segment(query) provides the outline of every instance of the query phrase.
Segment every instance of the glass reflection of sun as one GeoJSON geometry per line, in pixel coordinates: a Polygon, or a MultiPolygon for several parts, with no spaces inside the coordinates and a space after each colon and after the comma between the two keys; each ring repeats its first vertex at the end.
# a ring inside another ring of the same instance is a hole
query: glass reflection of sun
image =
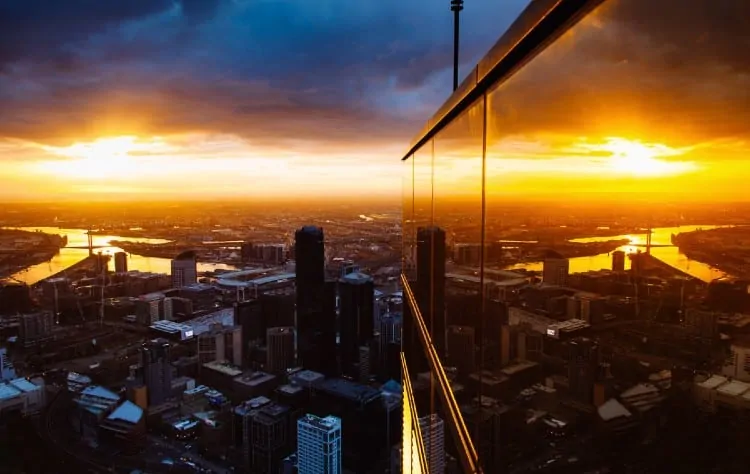
{"type": "Polygon", "coordinates": [[[660,158],[684,154],[683,150],[671,148],[665,145],[657,144],[646,144],[641,142],[619,138],[611,138],[599,148],[612,154],[608,162],[612,170],[620,174],[626,174],[645,177],[650,176],[666,176],[680,174],[695,170],[696,166],[692,162],[664,160],[660,158]]]}

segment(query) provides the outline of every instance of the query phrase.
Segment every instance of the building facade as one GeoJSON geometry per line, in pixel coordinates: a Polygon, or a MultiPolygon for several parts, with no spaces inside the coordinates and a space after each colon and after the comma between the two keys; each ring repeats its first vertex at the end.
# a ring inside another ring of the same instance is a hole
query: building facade
{"type": "Polygon", "coordinates": [[[298,450],[297,454],[298,474],[342,474],[342,427],[341,420],[332,416],[322,418],[308,414],[297,421],[298,450]]]}

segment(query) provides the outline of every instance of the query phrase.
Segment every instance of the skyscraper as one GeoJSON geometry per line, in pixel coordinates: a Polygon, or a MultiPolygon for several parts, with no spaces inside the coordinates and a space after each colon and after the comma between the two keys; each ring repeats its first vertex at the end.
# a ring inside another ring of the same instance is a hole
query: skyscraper
{"type": "Polygon", "coordinates": [[[569,341],[568,346],[569,352],[568,369],[569,387],[571,394],[578,400],[585,403],[591,403],[593,399],[594,384],[596,380],[597,370],[599,366],[599,352],[597,343],[589,338],[579,337],[569,341]]]}
{"type": "Polygon", "coordinates": [[[170,397],[172,377],[171,366],[169,362],[170,346],[168,341],[164,339],[155,339],[145,343],[141,349],[141,362],[143,369],[144,384],[147,388],[149,406],[158,405],[163,403],[170,397]]]}
{"type": "Polygon", "coordinates": [[[171,262],[171,268],[172,286],[175,288],[180,288],[197,282],[197,261],[195,252],[191,251],[187,251],[180,254],[174,259],[171,262]]]}
{"type": "Polygon", "coordinates": [[[436,414],[432,414],[419,418],[419,424],[426,456],[429,474],[443,474],[445,471],[445,430],[444,421],[436,414]]]}
{"type": "Polygon", "coordinates": [[[372,342],[373,332],[374,284],[372,278],[367,275],[357,272],[347,274],[339,280],[340,306],[340,351],[343,374],[353,377],[358,377],[360,372],[357,368],[360,362],[360,347],[367,346],[372,342]]]}
{"type": "Polygon", "coordinates": [[[342,474],[341,419],[331,416],[321,418],[314,415],[308,414],[297,421],[298,451],[298,474],[342,474]]]}
{"type": "Polygon", "coordinates": [[[118,273],[123,273],[128,271],[127,254],[124,252],[118,252],[114,254],[114,258],[115,272],[118,273]]]}
{"type": "Polygon", "coordinates": [[[313,226],[305,226],[295,232],[297,322],[298,357],[305,367],[315,370],[319,368],[315,351],[316,334],[320,331],[319,325],[323,309],[323,301],[325,278],[324,234],[321,228],[313,226]]]}
{"type": "Polygon", "coordinates": [[[275,327],[267,329],[267,346],[265,371],[274,374],[281,374],[287,369],[293,367],[294,363],[294,327],[275,327]]]}
{"type": "Polygon", "coordinates": [[[612,253],[612,270],[616,272],[625,272],[625,252],[618,250],[612,253]]]}
{"type": "Polygon", "coordinates": [[[543,262],[543,272],[542,281],[547,284],[561,286],[566,286],[569,272],[569,261],[565,257],[554,251],[548,251],[543,262]]]}
{"type": "Polygon", "coordinates": [[[444,229],[436,227],[418,228],[417,235],[417,278],[415,294],[419,306],[437,352],[441,356],[445,356],[445,332],[446,328],[445,317],[445,276],[446,236],[444,229]]]}

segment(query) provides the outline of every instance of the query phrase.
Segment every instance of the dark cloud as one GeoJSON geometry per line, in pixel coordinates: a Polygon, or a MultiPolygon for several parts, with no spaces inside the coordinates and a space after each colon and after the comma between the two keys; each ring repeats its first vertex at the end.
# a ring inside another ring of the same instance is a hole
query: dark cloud
{"type": "MultiPolygon", "coordinates": [[[[436,6],[431,0],[369,2],[289,0],[127,0],[106,2],[41,0],[6,5],[0,1],[0,136],[62,141],[113,133],[155,134],[188,131],[235,133],[253,142],[273,143],[282,148],[287,141],[307,142],[336,148],[345,143],[406,143],[424,120],[450,94],[452,16],[447,5],[436,6]]],[[[464,10],[462,42],[463,70],[467,72],[529,0],[514,0],[499,6],[492,0],[478,0],[464,10]]]]}

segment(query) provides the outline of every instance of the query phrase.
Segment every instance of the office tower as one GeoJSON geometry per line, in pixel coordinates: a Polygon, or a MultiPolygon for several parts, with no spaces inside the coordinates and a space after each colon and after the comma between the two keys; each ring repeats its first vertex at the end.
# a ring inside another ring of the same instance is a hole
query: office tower
{"type": "Polygon", "coordinates": [[[225,340],[223,332],[223,326],[220,324],[212,324],[208,331],[198,335],[197,340],[199,364],[202,365],[210,362],[223,361],[225,354],[225,340]]]}
{"type": "Polygon", "coordinates": [[[445,356],[445,331],[446,327],[445,318],[445,259],[446,255],[445,240],[445,231],[437,227],[419,228],[417,234],[417,279],[415,293],[418,304],[436,350],[439,356],[445,356]]]}
{"type": "Polygon", "coordinates": [[[373,337],[374,284],[372,278],[359,272],[348,274],[339,280],[340,306],[339,320],[340,324],[340,351],[342,367],[342,372],[346,375],[359,378],[360,347],[369,345],[373,337]]]}
{"type": "Polygon", "coordinates": [[[327,376],[339,375],[337,347],[337,312],[339,303],[338,292],[338,280],[327,280],[324,285],[323,302],[323,310],[319,322],[318,331],[316,339],[316,345],[318,352],[319,368],[318,372],[325,374],[327,376]]]}
{"type": "Polygon", "coordinates": [[[625,272],[625,252],[617,250],[612,253],[612,270],[616,272],[625,272]]]}
{"type": "Polygon", "coordinates": [[[252,414],[250,434],[251,452],[250,472],[261,474],[278,474],[282,459],[290,453],[292,446],[291,439],[291,429],[289,417],[291,412],[288,407],[275,403],[269,403],[260,408],[252,414]]]}
{"type": "Polygon", "coordinates": [[[342,425],[340,419],[332,416],[322,418],[309,414],[297,421],[298,451],[298,474],[342,474],[342,425]]]}
{"type": "Polygon", "coordinates": [[[264,338],[265,328],[263,317],[263,308],[260,300],[257,299],[244,302],[236,302],[234,305],[234,325],[241,327],[241,334],[242,346],[245,351],[251,343],[260,341],[264,338]]]}
{"type": "Polygon", "coordinates": [[[164,339],[155,339],[144,343],[141,349],[141,362],[143,369],[144,384],[147,388],[149,406],[159,405],[165,402],[170,397],[172,377],[171,367],[169,359],[170,353],[170,347],[169,342],[164,339]]]}
{"type": "Polygon", "coordinates": [[[177,256],[176,258],[171,261],[171,268],[172,286],[175,288],[180,288],[197,282],[197,261],[195,251],[186,251],[177,256]]]}
{"type": "Polygon", "coordinates": [[[559,286],[566,286],[569,272],[569,261],[558,253],[553,251],[548,251],[543,262],[543,272],[542,281],[547,284],[559,286]]]}
{"type": "Polygon", "coordinates": [[[265,371],[272,374],[283,374],[285,370],[294,367],[294,327],[275,327],[267,329],[267,339],[266,362],[265,371]]]}
{"type": "Polygon", "coordinates": [[[123,273],[128,271],[127,254],[124,252],[118,252],[114,254],[114,258],[115,272],[118,273],[123,273]]]}
{"type": "Polygon", "coordinates": [[[474,372],[475,368],[475,332],[473,327],[467,326],[462,326],[453,325],[448,326],[447,337],[448,365],[456,367],[460,375],[465,377],[474,372]]]}
{"type": "Polygon", "coordinates": [[[315,344],[316,335],[319,331],[319,325],[323,308],[323,300],[325,281],[325,269],[324,236],[322,229],[314,226],[305,226],[295,232],[296,284],[296,296],[298,356],[303,366],[315,370],[320,369],[315,344]]]}
{"type": "Polygon", "coordinates": [[[162,319],[165,298],[163,293],[150,293],[148,294],[139,296],[136,302],[136,316],[139,323],[148,326],[162,319]]]}
{"type": "Polygon", "coordinates": [[[242,329],[238,326],[234,326],[232,327],[224,327],[223,330],[224,340],[225,360],[236,366],[242,366],[244,351],[242,344],[242,329]]]}
{"type": "Polygon", "coordinates": [[[425,453],[427,459],[428,471],[429,474],[443,474],[445,471],[445,430],[444,421],[436,414],[432,414],[419,418],[419,422],[425,453]]]}
{"type": "Polygon", "coordinates": [[[48,311],[41,311],[33,313],[20,315],[19,320],[19,340],[24,347],[29,347],[40,343],[53,337],[52,332],[54,324],[53,314],[48,311]]]}
{"type": "Polygon", "coordinates": [[[595,341],[584,337],[579,337],[568,341],[568,349],[569,353],[568,366],[569,389],[572,396],[578,400],[585,403],[591,403],[593,399],[593,391],[599,364],[599,353],[598,346],[595,341]]]}

